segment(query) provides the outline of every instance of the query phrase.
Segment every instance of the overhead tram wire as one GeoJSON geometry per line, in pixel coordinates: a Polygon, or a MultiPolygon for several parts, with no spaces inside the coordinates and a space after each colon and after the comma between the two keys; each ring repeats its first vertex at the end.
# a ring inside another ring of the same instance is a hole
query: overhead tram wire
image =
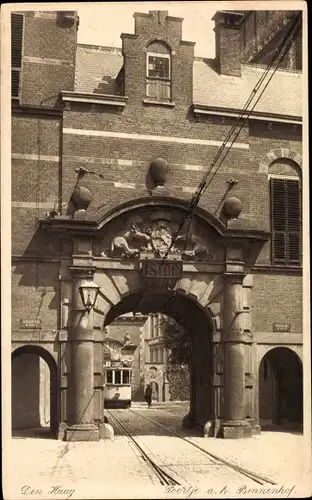
{"type": "Polygon", "coordinates": [[[248,120],[252,112],[262,96],[267,87],[291,46],[292,46],[299,31],[301,23],[301,14],[297,14],[285,36],[275,51],[273,57],[250,94],[244,106],[220,147],[203,178],[190,201],[188,210],[186,215],[182,221],[162,261],[166,259],[172,247],[184,226],[187,221],[189,221],[188,225],[187,236],[188,236],[194,210],[204,192],[213,179],[236,140],[240,132],[248,120]],[[207,182],[208,177],[226,147],[232,135],[243,117],[245,116],[243,123],[240,127],[238,132],[235,136],[227,150],[223,159],[213,174],[212,178],[207,182]],[[248,107],[256,96],[257,93],[276,60],[282,55],[278,61],[268,81],[265,85],[256,101],[253,105],[251,109],[247,111],[248,107]]]}

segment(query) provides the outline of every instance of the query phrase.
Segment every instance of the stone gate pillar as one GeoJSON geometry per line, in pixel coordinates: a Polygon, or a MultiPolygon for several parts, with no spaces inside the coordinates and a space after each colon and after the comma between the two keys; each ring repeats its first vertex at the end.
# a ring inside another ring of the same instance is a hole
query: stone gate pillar
{"type": "Polygon", "coordinates": [[[245,374],[244,351],[244,335],[242,293],[242,282],[245,274],[239,272],[226,272],[224,275],[224,309],[223,313],[224,329],[224,420],[221,426],[222,431],[221,433],[224,438],[239,438],[251,436],[251,427],[245,418],[245,374]]]}
{"type": "Polygon", "coordinates": [[[83,285],[85,281],[92,279],[93,275],[92,269],[88,268],[78,268],[72,267],[71,270],[73,278],[72,305],[70,326],[69,327],[69,339],[71,347],[71,363],[68,384],[68,410],[67,410],[69,425],[65,433],[65,441],[95,441],[99,440],[99,429],[94,423],[94,411],[93,407],[94,385],[94,342],[93,319],[93,311],[88,312],[83,305],[79,290],[79,287],[83,285]]]}

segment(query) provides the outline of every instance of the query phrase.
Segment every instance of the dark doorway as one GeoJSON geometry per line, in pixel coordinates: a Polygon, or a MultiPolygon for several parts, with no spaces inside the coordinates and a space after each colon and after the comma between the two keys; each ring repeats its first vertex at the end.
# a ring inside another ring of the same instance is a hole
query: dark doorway
{"type": "Polygon", "coordinates": [[[275,428],[279,428],[279,430],[302,430],[303,414],[303,383],[302,364],[297,354],[287,348],[282,347],[278,347],[269,351],[263,358],[260,364],[259,373],[259,408],[260,424],[263,430],[275,428]]]}
{"type": "Polygon", "coordinates": [[[49,352],[40,346],[26,345],[15,350],[12,354],[12,430],[13,436],[51,437],[55,435],[57,427],[57,369],[55,361],[49,352]]]}

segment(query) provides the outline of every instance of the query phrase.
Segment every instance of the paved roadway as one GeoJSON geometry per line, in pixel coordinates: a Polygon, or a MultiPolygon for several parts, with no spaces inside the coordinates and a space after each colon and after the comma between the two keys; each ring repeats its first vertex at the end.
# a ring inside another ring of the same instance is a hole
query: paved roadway
{"type": "MultiPolygon", "coordinates": [[[[10,460],[6,460],[7,469],[3,472],[11,489],[4,489],[6,499],[33,498],[49,499],[54,498],[161,498],[170,496],[167,490],[160,486],[157,479],[129,438],[117,432],[114,441],[102,441],[95,443],[69,443],[48,439],[47,433],[34,431],[30,432],[19,432],[10,442],[10,460]],[[40,493],[31,492],[36,488],[40,493]]],[[[189,439],[200,446],[219,456],[229,459],[250,470],[269,477],[279,484],[295,485],[296,496],[306,496],[311,490],[311,474],[308,470],[312,452],[306,440],[301,434],[278,432],[264,432],[260,435],[244,440],[226,440],[200,437],[193,432],[189,439]]],[[[199,493],[193,492],[192,498],[218,498],[215,494],[211,496],[207,491],[225,486],[230,489],[232,498],[237,497],[237,487],[249,487],[251,481],[219,465],[214,464],[199,452],[191,454],[183,441],[163,431],[156,431],[155,427],[142,419],[131,416],[131,425],[135,426],[140,439],[143,439],[160,461],[165,462],[175,474],[182,474],[186,482],[200,488],[199,493]]],[[[156,420],[164,425],[181,430],[181,421],[187,410],[186,403],[157,405],[148,410],[144,404],[134,405],[133,409],[143,415],[156,420]]],[[[185,490],[179,491],[174,490],[170,498],[186,498],[191,495],[185,490]]],[[[220,496],[224,498],[230,491],[226,490],[220,496]]],[[[254,482],[252,487],[261,487],[254,482]]]]}

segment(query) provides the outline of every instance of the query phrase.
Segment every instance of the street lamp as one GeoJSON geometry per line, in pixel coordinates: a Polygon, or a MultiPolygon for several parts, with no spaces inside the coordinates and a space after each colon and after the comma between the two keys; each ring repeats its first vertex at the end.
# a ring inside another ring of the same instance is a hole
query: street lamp
{"type": "Polygon", "coordinates": [[[85,308],[89,313],[91,310],[95,305],[99,291],[100,287],[95,283],[93,281],[89,280],[90,281],[86,281],[83,285],[79,287],[79,291],[81,296],[82,302],[85,308]]]}

